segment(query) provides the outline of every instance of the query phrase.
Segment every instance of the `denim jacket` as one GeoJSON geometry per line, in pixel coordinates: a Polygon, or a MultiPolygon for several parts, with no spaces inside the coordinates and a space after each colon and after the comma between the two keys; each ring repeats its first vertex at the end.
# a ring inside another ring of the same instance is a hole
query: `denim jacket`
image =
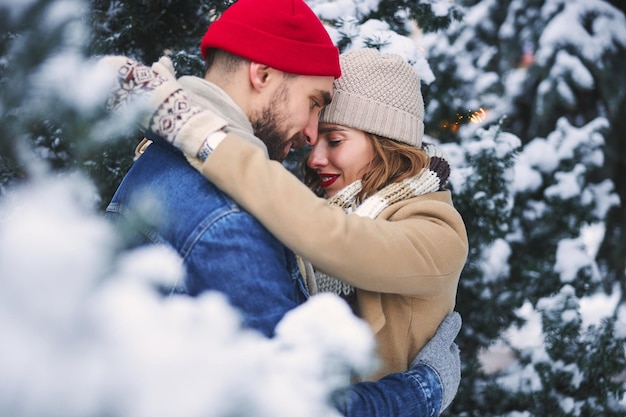
{"type": "Polygon", "coordinates": [[[185,280],[176,291],[195,296],[207,290],[221,291],[242,314],[244,325],[258,330],[267,336],[272,337],[276,325],[285,314],[309,298],[303,279],[299,272],[294,254],[275,238],[254,218],[198,173],[177,149],[157,139],[134,164],[123,180],[107,209],[108,215],[141,232],[142,241],[169,245],[176,250],[183,259],[187,275],[185,280]],[[144,219],[152,219],[150,224],[144,219]]]}

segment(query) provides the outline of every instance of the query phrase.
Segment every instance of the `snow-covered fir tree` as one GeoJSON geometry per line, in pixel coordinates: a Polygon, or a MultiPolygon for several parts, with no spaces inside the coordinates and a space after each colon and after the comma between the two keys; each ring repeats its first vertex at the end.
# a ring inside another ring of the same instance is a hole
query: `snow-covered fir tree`
{"type": "MultiPolygon", "coordinates": [[[[455,186],[456,201],[468,224],[470,239],[478,244],[461,280],[458,306],[465,319],[463,345],[469,350],[461,393],[450,413],[462,415],[620,415],[624,413],[624,335],[623,288],[624,260],[622,209],[616,164],[625,157],[619,137],[619,107],[623,108],[625,84],[621,83],[608,92],[603,84],[625,70],[623,56],[626,40],[624,14],[604,1],[487,1],[459,2],[467,6],[464,20],[447,31],[426,36],[421,40],[437,81],[427,85],[427,130],[431,135],[464,148],[471,145],[478,129],[496,124],[520,138],[522,144],[505,194],[511,198],[510,212],[497,208],[499,214],[511,216],[504,222],[484,223],[480,214],[482,193],[467,200],[457,198],[469,191],[455,186]],[[494,361],[504,344],[508,360],[487,376],[483,364],[494,361]],[[494,226],[506,227],[497,240],[489,243],[480,234],[494,226]],[[563,318],[581,314],[585,318],[574,327],[553,319],[561,314],[563,318]],[[550,315],[546,310],[547,301],[566,291],[571,303],[552,303],[550,315]],[[598,251],[602,240],[620,248],[618,254],[598,251]],[[605,309],[585,307],[593,300],[606,300],[605,309]],[[563,339],[548,350],[545,341],[563,339]],[[588,357],[606,357],[602,365],[588,357]],[[565,378],[564,367],[575,377],[565,378]],[[544,316],[542,330],[537,316],[544,316]],[[608,109],[607,103],[623,103],[608,109]]],[[[487,199],[502,195],[494,182],[487,199]]]]}
{"type": "MultiPolygon", "coordinates": [[[[5,329],[0,345],[0,414],[15,416],[155,416],[298,415],[332,415],[319,397],[309,396],[312,382],[322,397],[337,381],[319,373],[326,355],[347,352],[341,359],[356,369],[368,366],[370,341],[361,328],[330,300],[290,317],[274,343],[240,331],[237,317],[219,297],[176,303],[163,302],[153,287],[179,278],[182,273],[176,256],[158,249],[128,253],[99,213],[132,162],[133,149],[141,136],[129,120],[113,119],[101,109],[102,90],[88,58],[100,54],[125,54],[148,63],[167,53],[173,58],[179,75],[203,72],[198,42],[212,19],[233,2],[229,0],[198,1],[0,0],[0,327],[5,329]],[[337,344],[313,346],[319,367],[294,367],[293,358],[277,354],[287,346],[296,354],[311,344],[294,338],[293,327],[309,326],[312,333],[321,332],[313,318],[325,311],[335,312],[354,333],[329,335],[337,344]],[[266,402],[254,386],[275,387],[276,401],[266,402]],[[220,375],[196,390],[207,374],[220,375]]],[[[427,139],[441,144],[452,161],[451,189],[468,227],[471,254],[460,283],[458,309],[465,318],[460,343],[464,367],[460,391],[447,416],[621,416],[626,414],[626,312],[624,306],[625,215],[624,144],[626,84],[620,81],[626,71],[626,27],[623,2],[594,0],[414,0],[308,0],[342,51],[368,46],[403,55],[420,73],[426,106],[427,139]]],[[[294,152],[287,165],[294,170],[302,154],[294,152]]]]}

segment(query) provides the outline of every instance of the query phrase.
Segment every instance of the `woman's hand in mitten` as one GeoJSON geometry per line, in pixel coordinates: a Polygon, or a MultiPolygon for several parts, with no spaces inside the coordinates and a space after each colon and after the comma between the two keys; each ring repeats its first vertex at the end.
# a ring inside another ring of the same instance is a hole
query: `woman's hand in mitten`
{"type": "Polygon", "coordinates": [[[121,56],[108,56],[101,59],[97,65],[115,73],[115,83],[106,103],[107,109],[120,112],[131,105],[140,106],[145,115],[140,122],[142,128],[154,132],[190,156],[197,157],[207,138],[216,132],[224,130],[227,125],[226,121],[214,113],[199,107],[192,102],[176,79],[171,61],[167,57],[163,57],[150,68],[132,59],[121,56]]]}

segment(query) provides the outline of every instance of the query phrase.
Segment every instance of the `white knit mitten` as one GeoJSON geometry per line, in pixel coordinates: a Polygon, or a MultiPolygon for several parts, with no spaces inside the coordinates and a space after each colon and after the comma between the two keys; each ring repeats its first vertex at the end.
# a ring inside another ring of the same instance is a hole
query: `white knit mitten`
{"type": "Polygon", "coordinates": [[[121,56],[108,56],[101,59],[97,65],[116,72],[116,82],[106,104],[107,110],[122,111],[126,106],[135,101],[143,100],[147,116],[140,121],[141,127],[157,134],[190,156],[198,157],[202,150],[203,160],[206,156],[206,139],[218,132],[223,132],[228,123],[218,115],[194,105],[175,78],[173,66],[169,58],[163,57],[150,68],[132,59],[121,56]]]}

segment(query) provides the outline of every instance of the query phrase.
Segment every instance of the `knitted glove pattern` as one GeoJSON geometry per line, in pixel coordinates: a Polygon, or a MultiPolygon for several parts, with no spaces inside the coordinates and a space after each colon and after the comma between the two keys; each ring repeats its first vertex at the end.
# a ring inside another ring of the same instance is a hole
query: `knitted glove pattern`
{"type": "Polygon", "coordinates": [[[442,383],[443,389],[441,412],[443,412],[451,403],[457,393],[461,377],[460,356],[459,349],[454,341],[460,330],[462,322],[461,317],[458,312],[453,312],[444,318],[433,337],[421,350],[412,363],[411,368],[421,364],[427,365],[437,373],[442,383]]]}
{"type": "Polygon", "coordinates": [[[193,104],[176,79],[173,66],[170,59],[164,56],[150,68],[132,59],[121,56],[108,56],[101,59],[97,65],[116,72],[115,83],[106,103],[106,108],[113,111],[120,112],[133,102],[142,101],[147,114],[140,122],[141,127],[157,134],[190,156],[197,157],[207,138],[218,131],[223,131],[227,125],[226,121],[217,115],[193,104]]]}

